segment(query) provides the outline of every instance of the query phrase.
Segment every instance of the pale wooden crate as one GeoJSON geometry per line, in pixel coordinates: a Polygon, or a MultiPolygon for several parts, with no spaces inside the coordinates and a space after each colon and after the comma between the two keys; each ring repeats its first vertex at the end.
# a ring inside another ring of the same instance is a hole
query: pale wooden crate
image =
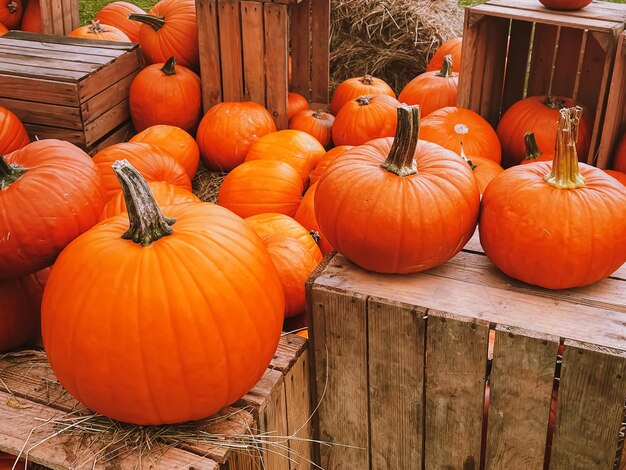
{"type": "Polygon", "coordinates": [[[41,12],[42,28],[42,33],[64,36],[80,26],[79,0],[39,0],[41,12]]]}
{"type": "Polygon", "coordinates": [[[90,413],[64,391],[42,353],[34,355],[32,351],[0,356],[0,450],[15,456],[20,455],[43,468],[57,469],[98,468],[134,469],[138,468],[159,469],[191,468],[206,470],[301,470],[310,468],[312,426],[308,420],[311,413],[308,341],[298,336],[285,334],[281,339],[276,353],[265,375],[249,393],[236,403],[225,408],[213,417],[197,422],[197,430],[223,436],[225,441],[239,442],[236,436],[258,434],[260,439],[277,442],[283,446],[262,445],[255,449],[241,450],[202,443],[186,442],[175,448],[161,444],[142,454],[137,450],[125,451],[121,442],[117,452],[104,452],[106,437],[96,439],[70,432],[54,436],[56,429],[44,423],[73,412],[78,415],[90,413]],[[287,439],[288,435],[298,439],[287,439]]]}
{"type": "Polygon", "coordinates": [[[300,93],[313,103],[328,103],[329,81],[330,0],[318,0],[246,1],[242,0],[196,0],[198,23],[204,111],[216,104],[225,101],[255,101],[266,107],[274,118],[278,129],[288,128],[287,105],[287,95],[289,91],[300,93]],[[292,77],[289,81],[288,64],[290,50],[292,59],[292,77]]]}
{"type": "Polygon", "coordinates": [[[137,44],[91,40],[13,31],[0,38],[0,104],[14,112],[24,123],[32,139],[54,138],[71,142],[92,154],[104,146],[123,141],[132,131],[128,101],[130,84],[143,65],[141,50],[137,44]]]}
{"type": "Polygon", "coordinates": [[[588,163],[605,167],[609,154],[600,144],[603,125],[607,111],[607,100],[618,40],[626,21],[626,5],[599,1],[595,1],[583,9],[569,12],[549,10],[536,0],[491,0],[486,3],[466,8],[463,38],[462,65],[459,81],[458,105],[478,112],[495,127],[502,115],[511,105],[527,96],[552,94],[576,99],[586,106],[594,117],[588,163]]]}
{"type": "Polygon", "coordinates": [[[425,272],[409,275],[383,275],[364,271],[339,254],[332,255],[310,278],[306,288],[317,400],[323,395],[317,417],[317,438],[350,447],[317,448],[322,468],[393,469],[479,469],[483,460],[487,469],[543,469],[551,399],[557,366],[560,362],[556,422],[550,456],[550,469],[587,470],[613,470],[620,447],[626,380],[626,265],[612,276],[592,286],[562,291],[551,291],[530,286],[507,277],[488,261],[475,236],[465,249],[446,264],[425,272]],[[487,381],[491,395],[487,420],[482,420],[487,381]],[[488,336],[495,335],[493,359],[488,358],[488,336]],[[556,357],[560,343],[564,345],[562,361],[556,357]]]}

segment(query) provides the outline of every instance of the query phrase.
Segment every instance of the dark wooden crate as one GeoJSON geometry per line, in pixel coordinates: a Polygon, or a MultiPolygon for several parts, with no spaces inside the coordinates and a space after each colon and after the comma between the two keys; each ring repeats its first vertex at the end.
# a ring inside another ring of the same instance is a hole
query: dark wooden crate
{"type": "Polygon", "coordinates": [[[64,36],[80,26],[79,0],[39,0],[41,12],[42,28],[42,33],[64,36]]]}
{"type": "Polygon", "coordinates": [[[11,32],[0,38],[0,105],[12,110],[24,123],[32,138],[54,138],[71,142],[92,154],[105,144],[110,144],[122,141],[131,130],[128,97],[131,82],[143,65],[140,47],[135,44],[93,40],[19,32],[11,32]]]}
{"type": "Polygon", "coordinates": [[[466,8],[465,15],[462,68],[460,74],[458,105],[478,112],[495,127],[501,116],[511,105],[527,96],[550,94],[575,98],[585,105],[594,116],[594,121],[588,163],[603,166],[608,158],[604,148],[599,155],[600,140],[607,107],[607,100],[618,40],[626,21],[626,5],[596,1],[581,10],[566,12],[547,9],[536,0],[491,0],[486,3],[466,8]]]}

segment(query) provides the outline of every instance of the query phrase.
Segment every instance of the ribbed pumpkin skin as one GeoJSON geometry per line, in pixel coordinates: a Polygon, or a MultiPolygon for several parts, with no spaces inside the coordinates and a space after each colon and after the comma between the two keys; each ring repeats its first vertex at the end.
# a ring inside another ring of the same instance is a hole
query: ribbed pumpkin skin
{"type": "Polygon", "coordinates": [[[289,164],[274,160],[258,160],[243,163],[227,175],[223,182],[218,195],[218,204],[227,208],[243,218],[258,214],[277,212],[293,217],[297,210],[303,190],[302,180],[295,169],[289,164]]]}
{"type": "Polygon", "coordinates": [[[330,163],[340,155],[347,150],[353,148],[353,146],[345,145],[335,147],[327,152],[318,162],[310,176],[310,184],[312,185],[319,180],[319,179],[330,163]]]}
{"type": "Polygon", "coordinates": [[[299,241],[302,245],[306,247],[313,257],[319,250],[315,241],[307,229],[291,217],[280,213],[263,213],[248,217],[245,220],[262,240],[275,235],[286,235],[299,241]]]}
{"type": "Polygon", "coordinates": [[[306,110],[299,112],[290,119],[289,126],[290,129],[303,131],[312,136],[321,143],[323,147],[327,148],[332,143],[332,129],[335,117],[330,114],[322,111],[306,110]]]}
{"type": "Polygon", "coordinates": [[[288,95],[288,120],[290,120],[297,114],[302,111],[309,110],[309,105],[308,100],[303,96],[297,93],[293,93],[289,92],[288,95]]]}
{"type": "Polygon", "coordinates": [[[201,117],[201,105],[202,101],[200,77],[193,71],[181,65],[175,65],[175,75],[168,75],[161,70],[165,63],[151,65],[145,68],[135,77],[130,88],[129,98],[130,112],[134,128],[139,132],[155,125],[166,125],[175,126],[194,134],[201,117]]]}
{"type": "Polygon", "coordinates": [[[10,350],[36,338],[40,333],[40,310],[44,287],[50,270],[46,268],[36,273],[19,278],[0,280],[0,304],[2,308],[0,312],[0,352],[10,350]]]}
{"type": "Polygon", "coordinates": [[[421,116],[425,117],[432,112],[445,107],[452,106],[456,106],[457,99],[458,79],[458,73],[453,73],[453,77],[442,77],[438,75],[440,71],[428,71],[416,77],[407,84],[398,97],[398,101],[411,105],[420,105],[421,111],[421,116]]]}
{"type": "Polygon", "coordinates": [[[56,375],[66,390],[90,409],[120,421],[144,425],[182,422],[207,417],[243,396],[261,378],[276,350],[283,320],[284,300],[277,274],[262,242],[245,222],[220,206],[201,203],[172,206],[164,214],[176,219],[172,235],[161,238],[145,248],[121,237],[128,227],[128,219],[123,215],[106,221],[73,242],[60,256],[52,269],[45,292],[42,311],[42,333],[47,356],[56,375]]]}
{"type": "Polygon", "coordinates": [[[470,167],[455,154],[436,145],[419,140],[415,154],[418,170],[416,174],[402,178],[381,168],[391,148],[393,138],[375,140],[347,151],[333,162],[318,182],[314,201],[316,218],[322,231],[335,249],[360,266],[371,271],[386,273],[406,273],[422,271],[443,263],[459,252],[473,234],[478,216],[480,193],[470,167]]]}
{"type": "Polygon", "coordinates": [[[313,183],[306,192],[295,215],[295,220],[308,230],[317,232],[320,238],[318,244],[319,248],[324,256],[333,251],[334,249],[320,229],[315,214],[314,199],[317,186],[317,183],[313,183]]]}
{"type": "Polygon", "coordinates": [[[102,178],[103,187],[106,192],[107,201],[118,193],[121,189],[119,182],[111,166],[116,160],[127,159],[148,182],[165,181],[191,191],[192,189],[191,181],[184,169],[175,159],[158,147],[143,143],[131,142],[125,142],[107,147],[96,154],[93,159],[102,178]]]}
{"type": "Polygon", "coordinates": [[[626,173],[621,172],[614,170],[604,170],[605,172],[619,181],[623,184],[626,185],[626,173]]]}
{"type": "Polygon", "coordinates": [[[21,22],[20,29],[24,31],[36,33],[42,33],[42,24],[40,4],[40,0],[29,0],[24,10],[21,22]]]}
{"type": "Polygon", "coordinates": [[[453,70],[459,72],[461,68],[462,48],[462,40],[461,36],[456,38],[453,38],[446,41],[439,47],[429,62],[426,71],[436,71],[441,69],[444,59],[446,55],[453,55],[453,70]]]}
{"type": "MultiPolygon", "coordinates": [[[[190,191],[166,182],[148,182],[148,185],[157,203],[161,208],[179,204],[194,202],[201,202],[201,200],[190,191]]],[[[118,191],[116,195],[109,200],[104,207],[100,220],[102,221],[126,212],[126,207],[122,191],[118,191]]]]}
{"type": "Polygon", "coordinates": [[[421,122],[420,131],[420,139],[440,145],[460,155],[462,148],[466,155],[479,155],[483,158],[488,158],[499,164],[501,160],[501,147],[496,133],[486,120],[476,113],[468,109],[455,107],[446,107],[433,112],[421,122]]]}
{"type": "Polygon", "coordinates": [[[94,19],[101,21],[101,23],[113,26],[124,32],[133,43],[138,43],[139,39],[139,31],[141,24],[127,18],[130,13],[145,14],[145,11],[131,3],[123,1],[117,1],[105,5],[96,15],[94,19]]]}
{"type": "Polygon", "coordinates": [[[3,157],[10,165],[15,163],[27,171],[0,193],[0,280],[17,277],[40,270],[52,264],[55,258],[68,243],[97,223],[105,202],[102,183],[96,167],[89,156],[71,143],[55,140],[40,140],[3,157]]]}
{"type": "Polygon", "coordinates": [[[492,160],[478,157],[468,157],[472,164],[475,165],[473,172],[480,189],[480,193],[483,194],[486,187],[497,175],[504,171],[503,168],[492,160]]]}
{"type": "Polygon", "coordinates": [[[371,140],[383,137],[390,137],[395,135],[397,119],[397,108],[401,103],[394,98],[383,94],[367,95],[365,102],[360,97],[345,104],[337,115],[332,130],[333,141],[335,145],[361,145],[371,140]]]}
{"type": "Polygon", "coordinates": [[[621,138],[616,149],[613,159],[613,164],[612,168],[615,170],[626,173],[626,133],[621,138]]]}
{"type": "Polygon", "coordinates": [[[276,127],[270,113],[260,104],[253,102],[223,102],[210,108],[202,119],[197,132],[197,139],[203,161],[207,167],[213,170],[229,171],[242,163],[253,144],[266,135],[276,131],[276,127]]]}
{"type": "Polygon", "coordinates": [[[543,5],[551,9],[562,10],[575,10],[580,9],[590,4],[592,0],[539,0],[543,5]]]}
{"type": "Polygon", "coordinates": [[[17,29],[20,23],[22,17],[23,11],[23,5],[22,0],[0,0],[0,23],[4,25],[9,30],[17,29]]]}
{"type": "Polygon", "coordinates": [[[611,274],[626,261],[626,188],[600,170],[585,164],[579,164],[580,170],[586,181],[586,187],[571,190],[557,189],[544,182],[543,177],[551,172],[551,162],[538,162],[531,165],[516,166],[507,170],[494,179],[483,194],[481,215],[479,227],[481,244],[490,260],[506,274],[521,281],[551,289],[559,289],[590,284],[611,274]]]}
{"type": "Polygon", "coordinates": [[[195,176],[199,163],[200,155],[198,146],[194,138],[184,130],[174,126],[164,125],[156,125],[148,128],[132,137],[129,142],[143,143],[149,144],[160,149],[175,159],[185,170],[191,180],[195,176]]]}
{"type": "Polygon", "coordinates": [[[99,27],[94,26],[94,21],[92,25],[88,25],[77,28],[68,34],[67,36],[72,37],[99,40],[123,42],[131,42],[130,38],[122,31],[114,26],[103,24],[99,25],[99,27]]]}
{"type": "Polygon", "coordinates": [[[396,99],[395,94],[391,87],[384,81],[375,77],[367,76],[348,79],[341,83],[334,91],[331,101],[331,113],[335,116],[337,116],[341,108],[347,103],[365,95],[384,94],[396,99]]]}
{"type": "Polygon", "coordinates": [[[0,155],[6,155],[29,144],[30,140],[27,132],[21,121],[14,113],[7,109],[0,106],[0,155]]]}

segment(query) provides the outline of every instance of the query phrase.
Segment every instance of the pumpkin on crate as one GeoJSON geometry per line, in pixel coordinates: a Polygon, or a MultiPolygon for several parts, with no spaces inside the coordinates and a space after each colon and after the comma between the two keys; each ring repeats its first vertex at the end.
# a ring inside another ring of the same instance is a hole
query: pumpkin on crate
{"type": "Polygon", "coordinates": [[[311,185],[306,192],[295,215],[295,220],[301,224],[304,228],[314,234],[318,240],[318,246],[324,256],[333,251],[333,247],[320,229],[319,225],[316,218],[314,202],[315,198],[315,194],[317,187],[317,182],[311,185]]]}
{"type": "Polygon", "coordinates": [[[332,139],[335,145],[360,145],[377,138],[394,136],[397,118],[396,110],[400,103],[393,97],[382,94],[362,96],[345,104],[337,115],[332,130],[332,139]]]}
{"type": "Polygon", "coordinates": [[[543,5],[551,9],[560,10],[577,10],[583,8],[591,3],[592,0],[539,0],[543,5]]]}
{"type": "Polygon", "coordinates": [[[549,161],[553,160],[553,153],[545,153],[540,150],[537,143],[533,132],[526,132],[524,135],[524,139],[526,151],[526,157],[522,160],[521,164],[527,164],[540,161],[549,161]]]}
{"type": "Polygon", "coordinates": [[[262,213],[245,218],[245,221],[248,223],[261,239],[280,234],[285,235],[297,240],[304,245],[313,257],[320,251],[313,236],[306,228],[291,217],[280,213],[262,213]]]}
{"type": "Polygon", "coordinates": [[[613,161],[612,169],[621,172],[626,173],[626,132],[620,139],[614,154],[613,161]]]}
{"type": "Polygon", "coordinates": [[[288,92],[288,96],[287,109],[288,116],[288,120],[290,120],[297,114],[302,111],[305,111],[309,109],[309,104],[307,99],[303,96],[297,93],[288,92]]]}
{"type": "Polygon", "coordinates": [[[398,123],[395,138],[377,139],[349,150],[332,162],[318,182],[314,200],[315,216],[321,230],[333,247],[351,261],[368,270],[384,273],[408,273],[422,271],[443,263],[459,252],[474,232],[478,216],[480,196],[479,188],[470,168],[458,155],[440,146],[419,140],[419,107],[402,105],[397,109],[398,123]]]}
{"type": "Polygon", "coordinates": [[[563,289],[591,284],[608,276],[626,262],[626,187],[600,169],[578,162],[577,145],[582,123],[582,107],[559,110],[560,119],[557,127],[556,148],[553,161],[513,167],[502,173],[491,182],[484,193],[479,227],[481,244],[490,260],[505,274],[527,283],[550,289],[563,289]]]}
{"type": "Polygon", "coordinates": [[[354,147],[352,146],[344,145],[335,147],[327,152],[318,162],[310,176],[310,184],[312,185],[317,182],[324,172],[330,163],[339,156],[345,151],[354,147]]]}
{"type": "Polygon", "coordinates": [[[24,9],[24,12],[21,21],[20,29],[24,31],[36,33],[43,33],[43,28],[41,15],[40,0],[28,0],[24,9]]]}
{"type": "Polygon", "coordinates": [[[98,40],[124,42],[132,42],[125,33],[119,29],[113,26],[102,24],[97,20],[92,20],[91,24],[79,27],[70,32],[67,36],[71,37],[98,40]]]}
{"type": "Polygon", "coordinates": [[[385,94],[393,98],[397,98],[391,87],[384,81],[368,74],[361,77],[351,78],[341,83],[335,90],[331,99],[331,112],[335,117],[345,104],[358,98],[365,95],[385,94]]]}
{"type": "Polygon", "coordinates": [[[173,206],[161,212],[143,179],[126,161],[114,163],[114,171],[120,179],[129,213],[108,220],[79,237],[60,254],[49,276],[42,307],[42,332],[46,353],[54,373],[66,390],[79,401],[94,411],[119,421],[143,425],[178,423],[207,417],[239,399],[262,377],[277,348],[284,316],[284,301],[280,280],[262,241],[243,220],[220,206],[202,203],[173,206]]]}
{"type": "MultiPolygon", "coordinates": [[[[103,24],[114,26],[124,32],[133,43],[139,43],[139,32],[141,23],[133,21],[127,17],[131,14],[145,14],[146,12],[134,4],[124,1],[115,1],[106,5],[95,15],[94,19],[99,21],[103,24]]],[[[29,0],[28,8],[33,0],[29,0]]]]}
{"type": "Polygon", "coordinates": [[[51,265],[56,257],[67,244],[97,223],[105,202],[103,186],[95,164],[85,152],[70,143],[57,140],[40,140],[27,145],[21,149],[0,157],[0,205],[4,219],[0,227],[0,279],[16,278],[37,271],[51,265]]]}
{"type": "Polygon", "coordinates": [[[299,112],[289,120],[289,126],[290,129],[303,131],[317,139],[321,143],[323,147],[328,148],[332,142],[332,129],[335,118],[332,114],[324,112],[323,110],[305,110],[299,112]]]}
{"type": "Polygon", "coordinates": [[[5,108],[0,106],[0,155],[4,155],[24,147],[30,143],[30,139],[26,130],[20,119],[12,112],[5,108]]]}
{"type": "Polygon", "coordinates": [[[4,25],[7,29],[12,30],[18,28],[23,12],[23,4],[22,0],[0,0],[0,24],[4,25]]]}
{"type": "Polygon", "coordinates": [[[462,49],[462,37],[456,37],[448,40],[441,44],[429,62],[426,71],[436,71],[441,69],[446,56],[451,55],[454,67],[457,71],[461,69],[462,49]]]}
{"type": "Polygon", "coordinates": [[[190,133],[195,132],[201,117],[201,84],[200,77],[194,72],[186,67],[176,64],[176,58],[172,57],[164,63],[150,65],[139,72],[132,82],[129,92],[129,102],[130,112],[134,128],[139,132],[155,125],[168,125],[178,127],[190,133]]]}

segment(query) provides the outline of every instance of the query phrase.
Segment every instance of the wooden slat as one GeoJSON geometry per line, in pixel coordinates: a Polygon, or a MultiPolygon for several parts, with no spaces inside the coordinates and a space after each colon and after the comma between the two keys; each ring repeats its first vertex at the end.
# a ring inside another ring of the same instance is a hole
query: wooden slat
{"type": "Polygon", "coordinates": [[[511,24],[510,39],[507,60],[506,74],[501,109],[502,114],[508,110],[510,106],[524,98],[526,79],[528,67],[528,62],[533,23],[525,21],[513,20],[511,24]]]}
{"type": "Polygon", "coordinates": [[[482,80],[482,89],[480,102],[479,113],[495,128],[499,122],[502,95],[501,93],[503,85],[505,70],[505,64],[507,52],[507,39],[509,34],[510,20],[503,18],[486,18],[482,26],[487,30],[486,39],[489,45],[488,53],[484,59],[484,68],[481,74],[482,80]]]}
{"type": "Polygon", "coordinates": [[[25,38],[22,36],[6,36],[13,35],[13,31],[0,38],[0,45],[4,45],[19,48],[25,51],[50,51],[62,53],[66,53],[79,59],[89,56],[106,57],[112,60],[127,52],[126,50],[113,49],[107,48],[96,48],[91,45],[80,43],[73,43],[65,44],[63,43],[45,42],[51,36],[44,36],[34,35],[40,37],[43,41],[34,41],[29,38],[25,38]]]}
{"type": "Polygon", "coordinates": [[[86,47],[97,50],[104,49],[110,49],[118,52],[118,56],[124,53],[139,49],[138,44],[124,42],[97,40],[71,37],[59,35],[42,34],[18,31],[11,31],[1,38],[2,40],[15,39],[30,41],[36,43],[75,45],[86,47]]]}
{"type": "Polygon", "coordinates": [[[423,401],[425,339],[426,323],[424,316],[427,310],[371,297],[368,301],[368,351],[371,445],[371,468],[379,469],[386,468],[393,469],[414,468],[416,463],[422,463],[423,425],[424,406],[423,401]]]}
{"type": "Polygon", "coordinates": [[[19,65],[6,60],[4,61],[0,60],[0,70],[3,75],[32,78],[40,78],[48,80],[72,83],[76,83],[85,76],[85,72],[76,72],[59,69],[39,67],[32,65],[19,65]]]}
{"type": "Polygon", "coordinates": [[[24,56],[20,54],[12,54],[4,52],[0,52],[0,67],[7,69],[15,65],[29,66],[35,68],[41,68],[45,70],[51,69],[72,72],[80,72],[84,75],[94,72],[99,69],[102,65],[82,62],[70,61],[48,58],[35,58],[24,56]]]}
{"type": "Polygon", "coordinates": [[[110,86],[81,105],[80,109],[83,122],[90,122],[97,118],[113,107],[117,105],[123,100],[128,98],[131,83],[139,71],[138,69],[110,86]]]}
{"type": "Polygon", "coordinates": [[[330,36],[330,0],[311,0],[311,29],[312,33],[311,54],[311,86],[312,90],[311,95],[311,101],[329,103],[329,77],[330,73],[329,64],[330,36]]]}
{"type": "Polygon", "coordinates": [[[548,93],[557,35],[557,26],[537,23],[535,27],[532,49],[531,65],[528,82],[527,96],[531,96],[544,95],[548,93]]]}
{"type": "Polygon", "coordinates": [[[84,150],[92,156],[101,150],[109,146],[119,143],[128,141],[135,133],[132,122],[128,121],[111,132],[94,144],[84,150]]]}
{"type": "Polygon", "coordinates": [[[198,26],[200,61],[200,69],[202,82],[203,104],[205,113],[212,106],[222,101],[222,94],[220,58],[219,34],[217,14],[217,0],[196,0],[196,7],[198,26]]]}
{"type": "Polygon", "coordinates": [[[306,440],[312,437],[312,428],[311,415],[313,411],[311,400],[311,385],[309,373],[309,351],[305,350],[290,368],[284,377],[287,419],[287,430],[289,436],[294,436],[299,439],[290,440],[289,447],[290,468],[294,470],[301,468],[309,468],[313,456],[311,443],[306,440]]]}
{"type": "Polygon", "coordinates": [[[123,55],[113,62],[96,73],[85,77],[79,82],[79,94],[81,102],[88,100],[105,89],[112,84],[132,73],[139,71],[143,66],[143,61],[140,50],[135,50],[123,55]]]}
{"type": "Polygon", "coordinates": [[[524,470],[543,470],[547,431],[559,338],[534,333],[527,331],[498,326],[496,330],[496,336],[490,382],[490,393],[486,453],[486,469],[491,470],[513,468],[524,470]]]}
{"type": "Polygon", "coordinates": [[[554,76],[552,84],[552,94],[558,96],[570,97],[574,96],[574,90],[579,62],[583,36],[583,31],[579,29],[566,28],[562,28],[559,36],[558,51],[555,66],[554,76]]]}
{"type": "Polygon", "coordinates": [[[425,436],[425,468],[479,469],[480,460],[482,426],[489,327],[489,323],[482,320],[471,320],[442,312],[429,310],[426,339],[425,436]]]}
{"type": "Polygon", "coordinates": [[[243,56],[244,78],[244,99],[248,101],[253,101],[265,106],[266,102],[265,95],[266,84],[265,82],[264,49],[263,8],[263,3],[252,1],[241,1],[241,12],[243,56]]]}
{"type": "Polygon", "coordinates": [[[288,6],[270,3],[264,3],[265,43],[266,81],[267,85],[266,96],[266,105],[276,124],[277,129],[286,129],[288,125],[287,106],[288,82],[288,6]]]}
{"type": "MultiPolygon", "coordinates": [[[[569,16],[576,17],[579,21],[584,22],[584,19],[594,19],[612,21],[618,23],[622,23],[626,22],[626,7],[621,5],[603,1],[594,1],[589,5],[582,9],[565,12],[569,16]]],[[[557,18],[565,13],[548,9],[536,1],[532,0],[516,0],[513,8],[527,11],[530,18],[537,12],[548,13],[554,16],[556,20],[557,18]]],[[[512,7],[510,0],[491,0],[486,4],[507,7],[512,7]]]]}
{"type": "Polygon", "coordinates": [[[290,20],[291,53],[290,54],[292,69],[290,84],[290,91],[301,94],[309,100],[311,99],[311,29],[310,0],[303,0],[302,2],[291,7],[290,20]]]}
{"type": "Polygon", "coordinates": [[[62,9],[63,15],[63,22],[62,22],[64,34],[68,34],[70,32],[74,29],[73,16],[73,11],[77,2],[74,0],[61,0],[62,9]]]}
{"type": "Polygon", "coordinates": [[[85,140],[84,132],[80,131],[48,126],[32,125],[25,122],[25,127],[30,137],[31,141],[37,138],[40,140],[47,139],[56,139],[68,141],[84,149],[87,147],[85,140]]]}
{"type": "Polygon", "coordinates": [[[222,71],[222,92],[224,101],[242,101],[243,97],[243,76],[241,27],[240,8],[240,2],[236,0],[218,0],[218,9],[221,63],[222,71]]]}
{"type": "Polygon", "coordinates": [[[56,126],[67,129],[73,129],[80,132],[83,128],[83,124],[79,108],[41,103],[35,103],[27,101],[0,98],[0,105],[10,110],[18,116],[23,123],[46,126],[56,126]]]}
{"type": "Polygon", "coordinates": [[[53,34],[52,12],[51,8],[52,0],[40,0],[40,4],[42,24],[42,31],[47,34],[53,34]]]}
{"type": "Polygon", "coordinates": [[[482,15],[474,15],[471,8],[466,8],[464,20],[464,32],[462,44],[462,58],[461,69],[459,75],[459,80],[457,96],[457,106],[472,109],[472,103],[475,101],[473,97],[476,93],[477,88],[476,69],[477,71],[476,57],[478,53],[479,45],[479,21],[482,20],[482,15]]]}
{"type": "Polygon", "coordinates": [[[318,411],[319,427],[319,438],[323,441],[351,446],[334,448],[321,445],[320,465],[324,468],[342,468],[365,469],[369,468],[368,395],[367,340],[366,297],[360,294],[351,294],[314,285],[311,296],[312,334],[314,338],[316,378],[316,399],[321,404],[318,411]]]}
{"type": "Polygon", "coordinates": [[[276,352],[270,363],[269,368],[278,370],[284,374],[291,369],[301,356],[308,348],[308,342],[305,338],[292,334],[284,334],[280,339],[276,352]]]}
{"type": "Polygon", "coordinates": [[[52,34],[63,36],[65,36],[66,33],[64,29],[64,25],[63,21],[64,13],[62,9],[62,5],[61,1],[52,1],[50,9],[52,16],[52,34]]]}
{"type": "Polygon", "coordinates": [[[91,146],[111,131],[121,124],[130,119],[130,113],[128,99],[125,99],[99,116],[91,122],[85,124],[84,130],[86,146],[91,146]]]}
{"type": "Polygon", "coordinates": [[[107,56],[70,53],[51,50],[45,47],[39,48],[28,48],[5,42],[6,43],[0,43],[0,54],[17,55],[21,57],[29,57],[37,60],[41,58],[52,59],[59,59],[68,62],[76,62],[88,64],[104,65],[110,62],[112,58],[107,56]]]}
{"type": "Polygon", "coordinates": [[[623,415],[624,398],[626,394],[626,352],[568,341],[566,341],[563,359],[557,406],[556,423],[550,461],[550,470],[571,470],[612,469],[617,448],[618,435],[623,415]]]}

